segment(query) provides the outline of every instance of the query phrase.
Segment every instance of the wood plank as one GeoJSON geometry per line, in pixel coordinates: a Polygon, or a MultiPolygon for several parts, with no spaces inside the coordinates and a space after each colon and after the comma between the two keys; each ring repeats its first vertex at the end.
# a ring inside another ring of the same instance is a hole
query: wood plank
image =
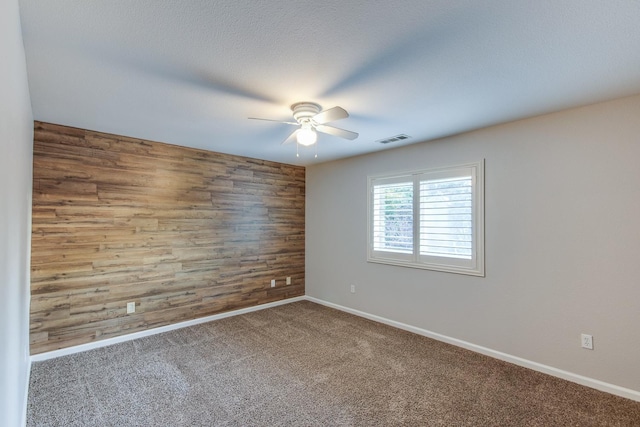
{"type": "Polygon", "coordinates": [[[32,255],[31,353],[35,354],[240,308],[304,294],[304,240],[305,168],[217,153],[39,122],[34,127],[32,255]],[[292,277],[293,285],[270,288],[271,278],[283,284],[287,275],[292,277]],[[136,313],[126,315],[126,304],[130,301],[136,301],[136,313]]]}

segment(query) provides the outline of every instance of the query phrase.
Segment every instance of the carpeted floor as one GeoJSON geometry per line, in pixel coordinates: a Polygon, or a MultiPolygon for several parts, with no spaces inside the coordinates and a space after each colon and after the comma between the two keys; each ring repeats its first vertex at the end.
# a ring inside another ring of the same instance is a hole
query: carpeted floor
{"type": "Polygon", "coordinates": [[[463,426],[640,426],[640,403],[610,395],[452,346],[308,302],[303,301],[148,337],[82,353],[33,364],[28,403],[28,426],[463,426]]]}

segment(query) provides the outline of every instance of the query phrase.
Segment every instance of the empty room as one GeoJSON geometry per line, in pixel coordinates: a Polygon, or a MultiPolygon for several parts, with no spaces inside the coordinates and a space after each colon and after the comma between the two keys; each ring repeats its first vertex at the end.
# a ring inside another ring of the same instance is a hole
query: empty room
{"type": "Polygon", "coordinates": [[[305,1],[136,1],[4,0],[0,9],[0,426],[639,426],[640,418],[640,2],[634,0],[594,1],[305,1]]]}

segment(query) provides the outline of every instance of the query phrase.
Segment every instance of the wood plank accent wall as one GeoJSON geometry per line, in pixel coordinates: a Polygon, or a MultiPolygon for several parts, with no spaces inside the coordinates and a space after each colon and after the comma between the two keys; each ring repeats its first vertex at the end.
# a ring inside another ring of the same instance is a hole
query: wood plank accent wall
{"type": "Polygon", "coordinates": [[[192,149],[45,123],[36,122],[34,142],[33,216],[31,272],[31,353],[35,354],[236,309],[304,294],[305,226],[305,169],[301,167],[192,149]],[[126,302],[136,301],[136,313],[126,315],[126,302]],[[286,276],[292,277],[292,285],[285,285],[286,276]],[[277,280],[275,289],[270,287],[271,278],[277,280]]]}

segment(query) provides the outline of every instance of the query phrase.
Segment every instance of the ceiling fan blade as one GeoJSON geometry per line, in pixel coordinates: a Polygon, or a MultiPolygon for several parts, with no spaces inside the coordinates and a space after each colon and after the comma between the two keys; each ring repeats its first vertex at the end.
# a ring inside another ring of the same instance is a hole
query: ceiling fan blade
{"type": "Polygon", "coordinates": [[[356,139],[359,135],[358,133],[338,128],[332,126],[324,125],[319,125],[315,127],[317,131],[329,134],[335,136],[350,140],[356,139]]]}
{"type": "Polygon", "coordinates": [[[312,119],[318,124],[322,124],[342,119],[349,117],[348,112],[342,108],[338,106],[325,110],[315,115],[312,119]]]}
{"type": "Polygon", "coordinates": [[[282,145],[283,145],[296,141],[296,138],[297,134],[300,130],[301,129],[297,129],[289,135],[281,144],[282,145]]]}
{"type": "Polygon", "coordinates": [[[299,123],[295,122],[291,122],[276,120],[261,118],[250,117],[247,119],[257,120],[268,121],[286,124],[293,125],[299,125],[299,123]]]}

